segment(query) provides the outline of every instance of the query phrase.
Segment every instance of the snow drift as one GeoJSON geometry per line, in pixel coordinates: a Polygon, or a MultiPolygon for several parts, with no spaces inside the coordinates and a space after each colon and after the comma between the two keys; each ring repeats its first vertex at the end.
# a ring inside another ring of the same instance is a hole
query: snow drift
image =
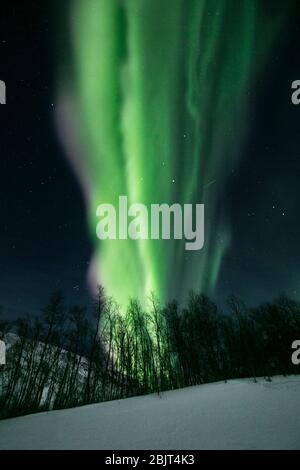
{"type": "Polygon", "coordinates": [[[202,385],[163,393],[160,397],[156,395],[150,395],[59,411],[53,411],[6,420],[0,422],[0,449],[33,449],[37,450],[54,449],[113,449],[118,450],[159,449],[172,450],[203,449],[300,449],[300,377],[274,377],[271,383],[261,379],[256,383],[248,379],[202,385]]]}

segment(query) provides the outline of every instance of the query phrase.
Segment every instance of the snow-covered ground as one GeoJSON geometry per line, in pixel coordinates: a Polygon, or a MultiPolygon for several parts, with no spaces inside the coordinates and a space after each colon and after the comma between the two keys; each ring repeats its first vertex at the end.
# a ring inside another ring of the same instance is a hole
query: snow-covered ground
{"type": "Polygon", "coordinates": [[[161,397],[151,395],[60,411],[52,411],[8,420],[0,421],[0,449],[114,449],[118,450],[131,449],[174,449],[178,450],[199,449],[300,449],[300,377],[274,377],[271,383],[260,379],[257,384],[249,380],[241,380],[203,385],[163,393],[161,397]]]}

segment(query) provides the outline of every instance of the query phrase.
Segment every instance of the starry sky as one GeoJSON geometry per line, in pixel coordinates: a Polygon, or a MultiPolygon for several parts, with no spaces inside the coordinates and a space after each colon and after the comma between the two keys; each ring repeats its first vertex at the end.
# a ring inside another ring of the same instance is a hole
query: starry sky
{"type": "MultiPolygon", "coordinates": [[[[7,105],[0,108],[0,132],[1,140],[0,181],[1,194],[0,209],[0,303],[11,318],[26,311],[37,313],[53,288],[62,287],[68,302],[86,303],[90,300],[86,277],[93,250],[87,226],[87,217],[81,188],[65,156],[55,125],[58,55],[66,56],[68,48],[68,40],[63,28],[64,14],[55,2],[8,2],[4,2],[0,23],[0,79],[5,81],[7,86],[7,105]]],[[[230,293],[240,296],[251,305],[269,299],[283,292],[300,299],[300,251],[298,246],[300,238],[299,204],[300,198],[300,139],[299,134],[300,108],[291,104],[291,82],[300,78],[300,64],[297,51],[300,38],[298,2],[291,0],[291,14],[254,88],[248,88],[249,100],[247,131],[240,150],[244,156],[230,167],[223,198],[222,208],[231,227],[231,243],[223,260],[215,290],[215,297],[221,304],[230,293]]],[[[265,0],[266,6],[272,4],[265,0]]]]}
{"type": "Polygon", "coordinates": [[[0,74],[7,87],[7,105],[0,108],[1,161],[0,166],[1,193],[0,212],[1,216],[0,235],[0,281],[1,303],[7,313],[13,317],[25,311],[38,313],[52,290],[61,287],[69,301],[87,304],[89,297],[86,282],[86,272],[90,257],[90,246],[85,224],[84,205],[78,185],[71,172],[57,138],[54,122],[54,59],[51,24],[52,10],[43,2],[8,2],[1,17],[0,36],[0,74]]]}

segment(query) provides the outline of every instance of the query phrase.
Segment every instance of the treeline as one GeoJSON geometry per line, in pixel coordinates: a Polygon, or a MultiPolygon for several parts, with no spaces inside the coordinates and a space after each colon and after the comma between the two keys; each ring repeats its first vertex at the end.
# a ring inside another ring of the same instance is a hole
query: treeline
{"type": "Polygon", "coordinates": [[[264,376],[269,381],[273,375],[299,373],[299,368],[291,363],[291,344],[296,339],[300,339],[300,303],[285,296],[255,308],[249,308],[234,296],[229,299],[225,312],[221,311],[213,301],[204,295],[191,293],[187,305],[181,308],[176,301],[161,307],[153,295],[149,301],[149,308],[145,312],[137,301],[131,301],[126,312],[121,313],[113,300],[106,297],[101,287],[94,308],[94,318],[88,319],[84,308],[78,306],[66,307],[61,291],[54,293],[40,316],[34,317],[28,315],[11,324],[0,320],[0,331],[7,345],[7,364],[0,367],[0,419],[43,410],[64,408],[172,389],[209,382],[236,378],[264,376]]]}

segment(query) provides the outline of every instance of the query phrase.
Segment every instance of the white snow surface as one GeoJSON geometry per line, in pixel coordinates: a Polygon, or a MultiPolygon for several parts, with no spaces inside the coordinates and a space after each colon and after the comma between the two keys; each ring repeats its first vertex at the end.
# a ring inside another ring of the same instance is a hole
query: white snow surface
{"type": "Polygon", "coordinates": [[[287,377],[274,377],[270,383],[260,378],[256,384],[249,379],[237,380],[201,385],[163,393],[160,397],[155,394],[58,411],[53,411],[0,421],[0,449],[43,450],[56,449],[92,450],[96,449],[111,450],[175,450],[240,449],[300,449],[300,377],[291,376],[287,377]]]}

